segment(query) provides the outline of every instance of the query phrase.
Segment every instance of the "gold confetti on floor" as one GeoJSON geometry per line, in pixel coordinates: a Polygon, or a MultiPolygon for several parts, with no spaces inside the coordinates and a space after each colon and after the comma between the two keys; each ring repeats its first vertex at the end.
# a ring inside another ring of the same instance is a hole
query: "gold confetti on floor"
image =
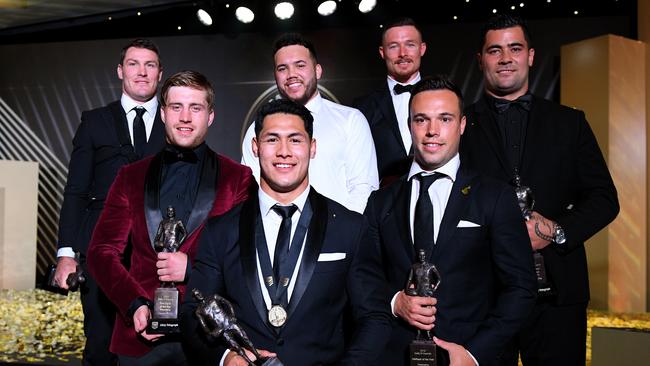
{"type": "Polygon", "coordinates": [[[57,295],[43,290],[28,290],[24,291],[8,290],[0,290],[0,361],[7,362],[25,361],[30,362],[37,362],[42,361],[46,358],[53,358],[64,362],[73,359],[80,359],[85,340],[83,332],[83,315],[78,292],[72,293],[68,296],[57,295]]]}

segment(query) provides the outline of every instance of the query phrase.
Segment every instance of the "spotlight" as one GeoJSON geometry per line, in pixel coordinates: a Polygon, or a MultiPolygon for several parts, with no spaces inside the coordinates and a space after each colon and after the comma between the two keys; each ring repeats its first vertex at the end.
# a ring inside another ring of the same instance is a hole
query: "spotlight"
{"type": "Polygon", "coordinates": [[[199,9],[196,14],[200,23],[201,23],[206,26],[211,26],[213,22],[212,18],[209,13],[205,10],[203,9],[199,9]]]}
{"type": "Polygon", "coordinates": [[[292,17],[294,13],[294,6],[289,2],[280,2],[275,6],[274,10],[276,17],[282,20],[284,20],[288,19],[292,17]]]}
{"type": "Polygon", "coordinates": [[[240,22],[245,23],[251,23],[254,19],[255,16],[252,10],[246,7],[241,6],[236,9],[235,14],[236,17],[240,22]]]}
{"type": "Polygon", "coordinates": [[[318,13],[323,16],[326,16],[330,15],[336,11],[337,5],[335,1],[331,0],[326,0],[328,1],[323,1],[318,7],[318,13]]]}
{"type": "Polygon", "coordinates": [[[358,6],[359,11],[363,13],[367,13],[371,11],[376,7],[377,1],[375,0],[361,0],[358,6]]]}

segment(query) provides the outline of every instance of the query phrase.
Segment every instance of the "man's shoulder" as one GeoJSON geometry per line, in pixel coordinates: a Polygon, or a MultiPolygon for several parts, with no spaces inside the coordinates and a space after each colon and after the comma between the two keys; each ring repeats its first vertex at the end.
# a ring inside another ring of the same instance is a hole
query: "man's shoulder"
{"type": "Polygon", "coordinates": [[[534,102],[533,108],[539,108],[549,113],[553,114],[574,115],[578,114],[583,113],[581,110],[552,101],[536,95],[535,94],[533,104],[534,102]]]}
{"type": "Polygon", "coordinates": [[[377,87],[370,92],[356,98],[353,103],[354,106],[360,109],[363,109],[363,107],[368,106],[372,104],[376,104],[376,102],[384,98],[388,93],[388,88],[385,84],[380,87],[377,87]]]}
{"type": "Polygon", "coordinates": [[[359,109],[341,104],[327,99],[323,98],[323,107],[327,108],[331,113],[340,114],[346,117],[351,117],[355,115],[359,115],[363,118],[363,115],[359,109]]]}
{"type": "Polygon", "coordinates": [[[84,120],[93,120],[101,118],[103,116],[110,116],[113,110],[117,108],[121,109],[121,105],[120,100],[116,100],[104,106],[103,106],[88,110],[82,112],[82,116],[84,117],[84,120]]]}
{"type": "Polygon", "coordinates": [[[224,228],[228,230],[237,229],[239,226],[239,222],[242,212],[242,207],[249,201],[247,200],[234,206],[228,211],[221,215],[209,217],[206,221],[206,228],[209,230],[215,230],[220,231],[224,228]]]}

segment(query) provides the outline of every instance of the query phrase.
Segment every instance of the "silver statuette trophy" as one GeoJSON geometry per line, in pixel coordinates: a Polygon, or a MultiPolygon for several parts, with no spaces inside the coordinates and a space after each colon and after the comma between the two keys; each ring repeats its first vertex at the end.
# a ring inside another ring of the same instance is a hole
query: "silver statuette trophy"
{"type": "Polygon", "coordinates": [[[206,298],[198,289],[193,289],[192,293],[195,299],[199,301],[198,307],[196,308],[195,313],[201,327],[207,334],[214,338],[223,337],[230,350],[235,352],[245,360],[249,366],[284,366],[277,357],[263,358],[255,348],[245,332],[237,322],[232,305],[228,300],[216,294],[214,294],[206,298]],[[256,361],[252,361],[247,355],[245,350],[249,351],[256,357],[256,361]]]}
{"type": "MultiPolygon", "coordinates": [[[[440,284],[440,275],[434,264],[431,264],[426,261],[426,252],[423,248],[418,251],[418,262],[413,264],[405,287],[405,294],[411,296],[434,297],[434,293],[440,284]]],[[[416,339],[411,342],[409,358],[411,366],[437,366],[436,352],[436,348],[431,331],[423,331],[418,328],[416,339]]]]}
{"type": "MultiPolygon", "coordinates": [[[[152,334],[164,334],[179,333],[180,331],[178,316],[179,298],[179,292],[173,282],[162,282],[160,287],[155,290],[153,309],[153,315],[148,324],[147,333],[152,334]]],[[[176,252],[185,239],[187,233],[182,221],[175,218],[175,209],[170,205],[167,210],[167,217],[161,221],[154,241],[154,249],[158,252],[168,252],[172,253],[176,252]]]]}
{"type": "MultiPolygon", "coordinates": [[[[535,203],[534,195],[530,188],[521,184],[521,177],[515,172],[514,180],[515,190],[519,206],[523,217],[526,221],[530,220],[535,203]]],[[[538,285],[538,296],[547,296],[553,294],[553,289],[547,276],[544,259],[543,255],[537,251],[533,251],[535,269],[538,285]]]]}

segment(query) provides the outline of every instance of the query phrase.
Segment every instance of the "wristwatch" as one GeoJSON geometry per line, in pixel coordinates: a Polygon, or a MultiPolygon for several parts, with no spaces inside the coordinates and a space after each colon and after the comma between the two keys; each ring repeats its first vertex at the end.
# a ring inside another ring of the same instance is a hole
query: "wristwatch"
{"type": "Polygon", "coordinates": [[[566,238],[564,230],[562,229],[560,225],[556,223],[554,226],[554,230],[553,241],[558,244],[563,244],[566,242],[566,238]]]}

